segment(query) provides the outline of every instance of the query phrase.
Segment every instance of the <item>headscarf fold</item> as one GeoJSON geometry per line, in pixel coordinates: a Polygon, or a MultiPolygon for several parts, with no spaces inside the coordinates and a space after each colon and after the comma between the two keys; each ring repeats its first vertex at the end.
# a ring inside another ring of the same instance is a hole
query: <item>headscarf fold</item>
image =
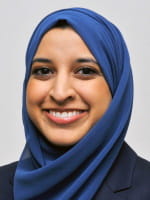
{"type": "Polygon", "coordinates": [[[83,8],[68,8],[51,13],[40,22],[33,33],[28,46],[26,56],[26,71],[23,89],[23,110],[22,108],[24,126],[26,138],[26,144],[18,164],[14,180],[14,200],[28,200],[32,199],[41,200],[89,200],[93,199],[96,193],[100,188],[103,182],[116,158],[123,143],[126,132],[129,124],[132,107],[133,97],[133,82],[129,56],[127,48],[123,38],[119,30],[109,21],[100,15],[90,10],[83,8]],[[70,25],[81,37],[101,67],[103,73],[112,93],[112,101],[107,111],[102,117],[78,143],[65,152],[61,152],[46,141],[33,124],[27,112],[26,105],[26,88],[30,74],[32,60],[39,44],[44,34],[54,26],[60,20],[66,20],[70,25]]]}

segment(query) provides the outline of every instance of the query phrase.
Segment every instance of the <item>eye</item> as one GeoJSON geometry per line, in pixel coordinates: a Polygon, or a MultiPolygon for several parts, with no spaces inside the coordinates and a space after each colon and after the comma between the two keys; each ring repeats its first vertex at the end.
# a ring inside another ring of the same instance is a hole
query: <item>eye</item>
{"type": "Polygon", "coordinates": [[[46,79],[50,77],[50,76],[54,74],[54,70],[48,67],[46,67],[42,66],[44,67],[39,67],[33,68],[33,69],[31,73],[33,75],[37,78],[42,79],[46,79]]]}
{"type": "Polygon", "coordinates": [[[87,79],[94,78],[99,75],[102,75],[101,71],[95,68],[96,67],[92,67],[86,66],[88,67],[83,66],[85,67],[81,67],[76,70],[75,73],[79,78],[87,79]]]}
{"type": "Polygon", "coordinates": [[[93,69],[89,67],[82,67],[84,68],[80,68],[77,72],[78,74],[89,75],[93,74],[97,74],[97,70],[93,69]]]}
{"type": "Polygon", "coordinates": [[[32,74],[36,75],[43,76],[47,75],[52,74],[54,73],[52,69],[50,69],[47,67],[40,67],[32,70],[32,74]]]}

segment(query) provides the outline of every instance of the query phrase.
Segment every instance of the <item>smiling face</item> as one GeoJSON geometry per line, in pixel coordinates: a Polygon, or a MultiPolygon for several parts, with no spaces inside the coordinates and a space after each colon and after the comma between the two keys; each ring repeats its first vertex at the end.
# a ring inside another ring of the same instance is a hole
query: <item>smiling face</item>
{"type": "Polygon", "coordinates": [[[62,29],[60,28],[54,28],[45,34],[41,41],[34,57],[30,76],[27,87],[26,101],[28,114],[35,125],[48,141],[57,146],[71,146],[77,142],[86,135],[89,130],[105,113],[112,99],[110,91],[106,81],[95,59],[81,38],[73,29],[69,28],[62,29]]]}

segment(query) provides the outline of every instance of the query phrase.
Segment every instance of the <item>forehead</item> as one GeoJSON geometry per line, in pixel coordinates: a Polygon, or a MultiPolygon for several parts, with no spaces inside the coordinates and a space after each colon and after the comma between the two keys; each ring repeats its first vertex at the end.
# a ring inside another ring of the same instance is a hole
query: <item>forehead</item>
{"type": "Polygon", "coordinates": [[[77,54],[79,54],[80,53],[82,57],[82,54],[91,54],[92,57],[92,54],[85,43],[77,32],[75,32],[72,28],[68,27],[64,29],[60,28],[54,28],[48,31],[42,38],[37,49],[35,56],[44,52],[48,52],[50,53],[54,52],[61,53],[68,51],[68,54],[71,54],[71,52],[77,54]]]}
{"type": "Polygon", "coordinates": [[[49,31],[44,34],[39,44],[40,46],[40,44],[45,42],[46,40],[46,43],[49,41],[56,44],[59,43],[66,41],[66,42],[70,42],[75,43],[73,42],[78,42],[82,43],[81,42],[85,44],[81,37],[80,36],[75,30],[70,27],[68,27],[64,29],[60,28],[53,28],[49,30],[49,31]]]}

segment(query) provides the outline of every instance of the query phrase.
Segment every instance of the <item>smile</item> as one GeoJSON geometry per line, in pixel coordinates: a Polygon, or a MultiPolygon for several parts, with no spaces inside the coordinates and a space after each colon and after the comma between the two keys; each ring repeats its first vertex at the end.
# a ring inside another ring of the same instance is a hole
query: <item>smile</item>
{"type": "Polygon", "coordinates": [[[46,114],[49,119],[57,124],[69,124],[74,122],[80,119],[86,115],[87,114],[87,110],[83,111],[84,110],[80,110],[64,111],[60,111],[48,110],[47,109],[46,114]]]}

